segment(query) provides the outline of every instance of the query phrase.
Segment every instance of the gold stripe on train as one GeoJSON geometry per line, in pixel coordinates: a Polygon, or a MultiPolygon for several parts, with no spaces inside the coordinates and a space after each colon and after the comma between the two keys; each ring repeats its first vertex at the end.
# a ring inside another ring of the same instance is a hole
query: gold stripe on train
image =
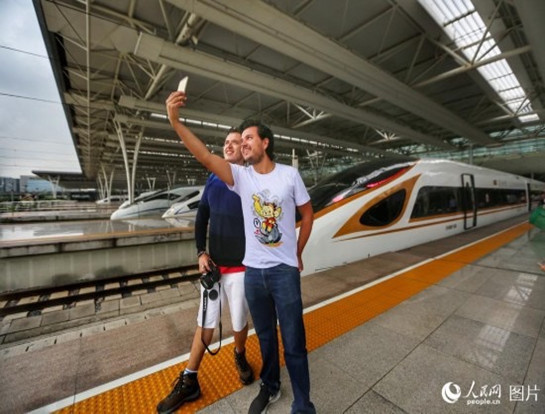
{"type": "MultiPolygon", "coordinates": [[[[398,232],[404,231],[441,224],[457,221],[463,219],[463,214],[458,213],[452,213],[427,217],[426,218],[412,219],[409,222],[427,221],[431,219],[449,216],[449,218],[447,219],[424,223],[419,225],[407,226],[401,228],[382,231],[376,231],[371,234],[362,235],[341,239],[343,240],[335,240],[339,242],[352,240],[361,238],[372,237],[398,232]]],[[[517,204],[517,205],[480,213],[478,211],[477,217],[493,214],[503,211],[512,210],[526,206],[526,204],[517,204]]]]}
{"type": "Polygon", "coordinates": [[[408,202],[412,193],[417,180],[420,178],[421,174],[415,176],[404,181],[381,193],[360,207],[356,213],[351,216],[332,238],[335,238],[362,231],[375,231],[377,227],[367,226],[360,223],[360,218],[364,212],[379,202],[393,194],[403,189],[406,190],[406,194],[402,210],[396,219],[384,227],[390,227],[397,223],[403,216],[407,208],[408,202]]]}

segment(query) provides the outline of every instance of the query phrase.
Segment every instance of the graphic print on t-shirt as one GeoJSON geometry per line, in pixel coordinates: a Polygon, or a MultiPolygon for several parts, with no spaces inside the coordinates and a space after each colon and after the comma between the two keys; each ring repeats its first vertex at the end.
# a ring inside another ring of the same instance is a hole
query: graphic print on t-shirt
{"type": "Polygon", "coordinates": [[[268,190],[264,191],[264,192],[252,195],[253,200],[253,212],[255,217],[253,223],[255,228],[254,233],[255,236],[260,243],[273,247],[281,245],[282,234],[279,230],[278,223],[282,216],[282,202],[273,196],[269,196],[268,190]]]}

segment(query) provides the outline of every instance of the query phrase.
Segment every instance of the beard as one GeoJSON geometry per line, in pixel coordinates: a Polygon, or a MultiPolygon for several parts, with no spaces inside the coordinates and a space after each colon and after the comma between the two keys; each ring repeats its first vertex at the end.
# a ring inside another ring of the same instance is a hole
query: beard
{"type": "Polygon", "coordinates": [[[265,153],[257,154],[255,154],[249,153],[247,157],[243,155],[244,161],[250,165],[256,164],[263,160],[265,153]]]}

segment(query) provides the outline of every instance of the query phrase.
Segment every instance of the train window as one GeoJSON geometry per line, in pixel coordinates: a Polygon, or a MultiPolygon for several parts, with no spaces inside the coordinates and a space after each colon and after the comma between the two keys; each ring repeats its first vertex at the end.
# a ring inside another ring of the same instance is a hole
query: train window
{"type": "Polygon", "coordinates": [[[170,200],[171,198],[168,192],[162,192],[144,199],[143,201],[145,202],[155,200],[170,200]]]}
{"type": "Polygon", "coordinates": [[[180,199],[180,198],[179,194],[173,193],[168,193],[168,199],[172,201],[180,199]]]}
{"type": "Polygon", "coordinates": [[[516,194],[511,192],[507,192],[509,193],[505,194],[505,197],[507,204],[514,204],[518,202],[518,198],[516,194]]]}
{"type": "Polygon", "coordinates": [[[402,189],[382,200],[367,210],[360,218],[360,223],[363,225],[376,227],[379,226],[384,226],[389,224],[398,218],[402,211],[406,195],[406,190],[402,189]]]}
{"type": "Polygon", "coordinates": [[[533,209],[540,205],[541,195],[543,192],[543,190],[536,188],[531,187],[530,190],[530,209],[533,209]]]}
{"type": "Polygon", "coordinates": [[[475,192],[476,194],[476,202],[478,207],[480,208],[484,208],[490,206],[491,202],[491,190],[489,189],[477,188],[475,192]]]}
{"type": "Polygon", "coordinates": [[[525,202],[526,198],[526,191],[523,189],[508,189],[486,188],[478,188],[476,191],[477,204],[479,208],[484,208],[497,207],[525,202]]]}
{"type": "Polygon", "coordinates": [[[411,218],[417,218],[435,215],[446,214],[463,210],[462,209],[462,202],[461,189],[458,187],[425,186],[420,189],[411,214],[411,218]]]}
{"type": "Polygon", "coordinates": [[[198,208],[200,201],[199,199],[199,201],[195,201],[191,203],[190,202],[187,206],[189,210],[194,210],[198,208]]]}
{"type": "Polygon", "coordinates": [[[335,195],[346,189],[346,185],[339,183],[324,183],[324,184],[316,186],[308,190],[311,198],[314,212],[316,212],[322,209],[328,205],[332,203],[332,200],[335,195]]]}
{"type": "Polygon", "coordinates": [[[334,175],[322,181],[308,190],[311,199],[314,212],[319,211],[328,206],[364,190],[373,187],[380,185],[392,178],[414,164],[414,160],[400,159],[384,159],[362,163],[334,175]]]}
{"type": "Polygon", "coordinates": [[[196,190],[180,197],[179,194],[174,194],[175,198],[177,198],[176,202],[182,202],[189,199],[194,197],[198,195],[200,191],[196,190]]]}

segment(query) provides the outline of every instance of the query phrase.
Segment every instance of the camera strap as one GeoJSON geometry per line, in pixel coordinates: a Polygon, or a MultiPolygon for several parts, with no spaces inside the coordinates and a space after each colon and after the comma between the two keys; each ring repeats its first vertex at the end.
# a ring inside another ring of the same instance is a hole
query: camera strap
{"type": "MultiPolygon", "coordinates": [[[[218,350],[214,351],[211,351],[208,346],[205,342],[202,336],[203,331],[201,329],[201,341],[205,348],[208,353],[213,356],[217,354],[221,348],[222,333],[221,310],[222,307],[221,302],[221,283],[217,282],[218,286],[219,306],[220,319],[219,322],[219,337],[220,337],[218,350]]],[[[206,313],[208,305],[209,294],[208,293],[208,289],[203,289],[203,301],[202,324],[202,329],[204,329],[206,317],[206,313]]]]}

